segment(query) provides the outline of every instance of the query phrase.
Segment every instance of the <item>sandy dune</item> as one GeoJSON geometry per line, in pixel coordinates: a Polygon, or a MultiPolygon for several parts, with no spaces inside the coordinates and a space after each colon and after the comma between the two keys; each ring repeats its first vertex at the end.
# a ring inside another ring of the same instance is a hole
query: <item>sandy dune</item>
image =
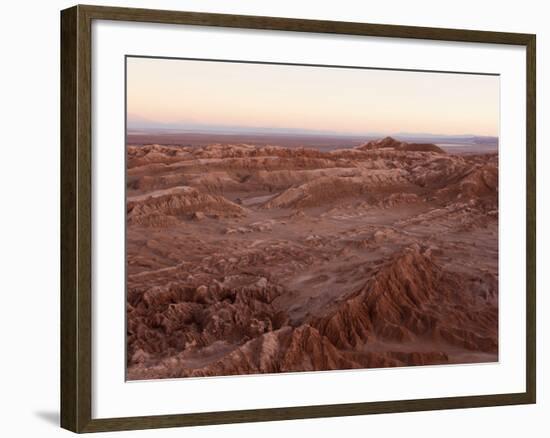
{"type": "Polygon", "coordinates": [[[127,362],[129,379],[143,379],[459,363],[498,361],[498,154],[451,155],[430,144],[409,144],[386,138],[353,148],[328,151],[267,146],[215,144],[199,147],[148,145],[127,147],[127,362]]]}

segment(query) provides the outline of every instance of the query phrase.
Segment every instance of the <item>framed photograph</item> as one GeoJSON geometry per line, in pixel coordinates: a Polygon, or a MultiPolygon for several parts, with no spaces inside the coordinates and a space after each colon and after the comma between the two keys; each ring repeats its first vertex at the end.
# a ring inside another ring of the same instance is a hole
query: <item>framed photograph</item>
{"type": "Polygon", "coordinates": [[[535,35],[404,26],[86,6],[76,6],[61,12],[61,275],[61,424],[76,433],[535,403],[535,35]]]}

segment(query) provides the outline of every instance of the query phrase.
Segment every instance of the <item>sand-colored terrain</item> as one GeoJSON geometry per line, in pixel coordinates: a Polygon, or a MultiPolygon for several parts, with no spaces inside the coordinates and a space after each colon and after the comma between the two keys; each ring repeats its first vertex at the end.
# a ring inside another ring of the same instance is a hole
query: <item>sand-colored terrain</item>
{"type": "Polygon", "coordinates": [[[431,144],[408,144],[388,138],[351,148],[326,151],[268,146],[214,144],[200,147],[149,145],[127,147],[127,362],[129,379],[146,379],[325,370],[496,361],[498,357],[498,154],[452,155],[431,144]]]}

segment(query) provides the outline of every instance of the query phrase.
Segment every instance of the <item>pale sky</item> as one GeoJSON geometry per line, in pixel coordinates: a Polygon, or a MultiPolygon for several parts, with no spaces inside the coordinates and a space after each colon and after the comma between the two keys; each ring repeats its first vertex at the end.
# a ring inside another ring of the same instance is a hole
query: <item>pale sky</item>
{"type": "Polygon", "coordinates": [[[142,58],[127,58],[127,107],[129,124],[138,125],[221,125],[229,127],[279,128],[330,131],[351,134],[383,133],[388,134],[403,132],[457,135],[466,134],[499,136],[499,76],[296,66],[142,58]]]}

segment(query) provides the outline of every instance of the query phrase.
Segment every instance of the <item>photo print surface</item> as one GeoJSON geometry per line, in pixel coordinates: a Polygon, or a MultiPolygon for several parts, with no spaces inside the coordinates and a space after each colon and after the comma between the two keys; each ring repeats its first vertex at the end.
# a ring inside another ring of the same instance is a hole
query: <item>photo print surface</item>
{"type": "Polygon", "coordinates": [[[135,380],[498,362],[498,214],[499,76],[477,73],[437,72],[127,56],[126,61],[126,334],[127,379],[135,380]]]}

